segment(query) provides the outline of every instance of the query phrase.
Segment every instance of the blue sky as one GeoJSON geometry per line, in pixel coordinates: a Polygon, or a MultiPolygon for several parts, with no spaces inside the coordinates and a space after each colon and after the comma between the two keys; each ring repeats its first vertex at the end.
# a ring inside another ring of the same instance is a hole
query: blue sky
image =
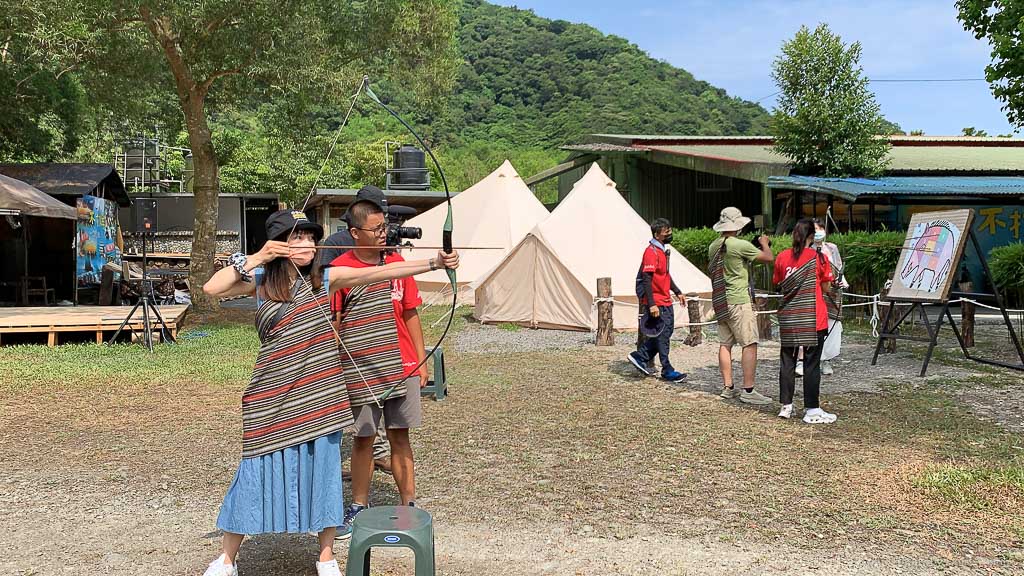
{"type": "MultiPolygon", "coordinates": [[[[858,41],[863,45],[862,66],[870,79],[983,78],[990,51],[986,42],[974,39],[957,21],[954,0],[566,0],[491,0],[498,4],[534,10],[539,16],[589,24],[602,32],[624,37],[657,59],[664,60],[744,99],[759,100],[776,91],[769,70],[781,43],[794,35],[801,25],[813,26],[825,22],[848,43],[858,41]]],[[[973,126],[994,135],[1011,132],[1011,127],[985,81],[957,83],[875,83],[871,86],[885,116],[906,130],[923,129],[929,135],[959,134],[963,127],[973,126]]],[[[775,98],[760,101],[770,111],[775,98]]]]}

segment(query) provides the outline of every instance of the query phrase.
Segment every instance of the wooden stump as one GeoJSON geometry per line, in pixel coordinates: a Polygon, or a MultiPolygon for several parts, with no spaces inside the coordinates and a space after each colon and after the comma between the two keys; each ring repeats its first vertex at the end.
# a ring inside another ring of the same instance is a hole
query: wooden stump
{"type": "Polygon", "coordinates": [[[597,346],[610,346],[614,345],[613,323],[613,303],[611,300],[612,291],[611,286],[611,278],[597,278],[597,293],[599,300],[597,307],[597,329],[596,342],[597,346]]]}
{"type": "Polygon", "coordinates": [[[687,345],[693,347],[702,344],[702,326],[698,325],[701,321],[700,303],[697,299],[697,294],[691,293],[687,295],[687,309],[689,325],[689,333],[684,342],[687,345]]]}
{"type": "MultiPolygon", "coordinates": [[[[770,341],[773,337],[772,330],[771,315],[767,314],[757,314],[758,337],[759,341],[770,341]]],[[[754,306],[755,312],[765,311],[769,310],[768,303],[768,298],[764,295],[755,295],[754,306]]]]}
{"type": "MultiPolygon", "coordinates": [[[[961,304],[961,334],[966,347],[975,347],[975,319],[976,305],[970,302],[963,301],[961,304]]],[[[959,283],[960,291],[968,293],[973,292],[973,283],[970,281],[959,283]]]]}

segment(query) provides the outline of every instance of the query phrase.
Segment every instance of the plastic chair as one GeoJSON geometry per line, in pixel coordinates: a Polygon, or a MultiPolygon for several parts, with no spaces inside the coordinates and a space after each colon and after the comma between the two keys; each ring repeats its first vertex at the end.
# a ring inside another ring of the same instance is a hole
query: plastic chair
{"type": "Polygon", "coordinates": [[[359,513],[354,521],[345,576],[369,576],[371,551],[373,547],[403,547],[411,549],[415,556],[415,576],[431,576],[435,575],[434,542],[431,515],[424,510],[409,506],[382,506],[370,508],[359,513]]]}
{"type": "Polygon", "coordinates": [[[429,381],[427,386],[420,389],[421,397],[429,396],[433,396],[435,401],[439,401],[444,400],[448,393],[443,348],[438,347],[433,356],[434,366],[434,375],[433,380],[429,381]]]}

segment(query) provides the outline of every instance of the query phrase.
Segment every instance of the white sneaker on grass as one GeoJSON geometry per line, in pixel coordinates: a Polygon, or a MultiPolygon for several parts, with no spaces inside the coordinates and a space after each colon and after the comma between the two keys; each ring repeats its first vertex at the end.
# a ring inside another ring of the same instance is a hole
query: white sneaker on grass
{"type": "Polygon", "coordinates": [[[734,399],[738,397],[738,391],[733,387],[723,387],[722,391],[719,396],[724,399],[734,399]]]}
{"type": "Polygon", "coordinates": [[[795,371],[796,376],[801,377],[804,375],[804,364],[802,360],[798,360],[796,364],[795,371]]]}
{"type": "Polygon", "coordinates": [[[770,398],[761,394],[755,390],[747,392],[743,389],[740,393],[740,401],[748,404],[757,405],[767,405],[775,402],[770,398]]]}
{"type": "Polygon", "coordinates": [[[793,409],[793,404],[787,404],[783,405],[778,415],[781,418],[786,419],[790,419],[792,415],[793,409]]]}
{"type": "Polygon", "coordinates": [[[341,576],[340,569],[336,559],[326,562],[316,561],[316,567],[318,576],[341,576]]]}
{"type": "Polygon", "coordinates": [[[833,375],[834,371],[833,367],[830,361],[822,361],[821,366],[821,375],[833,375]]]}
{"type": "Polygon", "coordinates": [[[820,408],[807,409],[803,418],[803,422],[810,424],[830,424],[837,421],[837,415],[826,412],[820,408]]]}
{"type": "Polygon", "coordinates": [[[204,576],[238,576],[238,572],[237,567],[233,564],[225,564],[225,554],[222,553],[219,557],[212,562],[204,573],[204,576]]]}

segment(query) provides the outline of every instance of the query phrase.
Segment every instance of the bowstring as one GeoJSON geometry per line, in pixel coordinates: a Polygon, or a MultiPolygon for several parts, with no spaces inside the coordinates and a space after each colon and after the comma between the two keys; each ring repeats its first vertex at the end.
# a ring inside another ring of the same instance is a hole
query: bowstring
{"type": "MultiPolygon", "coordinates": [[[[339,331],[330,318],[310,284],[294,261],[289,260],[292,264],[299,278],[311,293],[315,305],[331,329],[337,342],[351,362],[357,374],[369,393],[377,407],[381,409],[381,405],[354,358],[343,341],[339,331]]],[[[344,129],[348,123],[359,97],[363,92],[369,77],[363,76],[356,90],[351,97],[350,105],[341,124],[336,131],[326,155],[319,169],[300,211],[304,212],[315,191],[344,129]]],[[[298,224],[296,220],[288,237],[290,238],[298,224]]],[[[330,291],[328,287],[327,304],[330,308],[330,291]]],[[[314,253],[314,258],[319,258],[318,254],[314,253]]]]}

